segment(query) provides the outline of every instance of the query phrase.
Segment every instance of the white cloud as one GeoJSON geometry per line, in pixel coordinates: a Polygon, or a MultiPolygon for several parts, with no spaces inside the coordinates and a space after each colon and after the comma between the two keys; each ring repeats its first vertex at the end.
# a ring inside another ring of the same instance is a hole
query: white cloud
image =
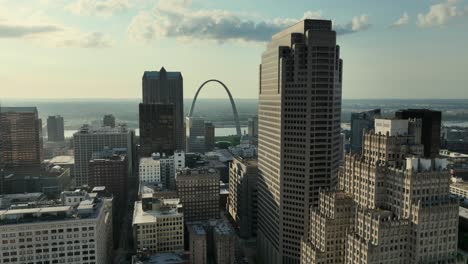
{"type": "Polygon", "coordinates": [[[409,20],[409,17],[407,13],[405,12],[399,19],[392,24],[392,27],[400,27],[404,25],[408,24],[409,20]]]}
{"type": "MultiPolygon", "coordinates": [[[[288,18],[278,18],[268,21],[254,21],[253,19],[245,18],[239,14],[223,10],[213,10],[193,9],[190,0],[160,0],[151,11],[143,11],[134,17],[128,28],[128,34],[131,39],[139,41],[151,41],[158,38],[165,37],[172,37],[186,41],[196,39],[213,40],[221,42],[232,40],[248,41],[255,42],[262,42],[270,40],[272,35],[293,24],[299,21],[298,19],[288,18]]],[[[335,27],[339,34],[344,34],[357,32],[366,29],[370,26],[367,15],[356,17],[348,24],[341,26],[339,25],[335,27]]],[[[320,11],[308,11],[304,13],[303,18],[320,18],[322,15],[320,11]]]]}
{"type": "Polygon", "coordinates": [[[84,32],[79,29],[67,26],[37,12],[26,10],[16,13],[11,10],[6,9],[6,7],[0,6],[0,38],[22,39],[29,42],[44,46],[63,47],[98,48],[109,47],[112,43],[110,38],[104,34],[99,32],[84,32]]]}
{"type": "Polygon", "coordinates": [[[121,12],[130,9],[131,5],[130,0],[77,0],[67,6],[66,5],[66,9],[74,14],[78,15],[87,16],[93,15],[102,16],[110,16],[116,12],[121,12]]]}
{"type": "Polygon", "coordinates": [[[461,10],[457,5],[460,2],[457,0],[446,0],[448,1],[438,4],[432,5],[427,13],[423,14],[418,14],[417,26],[424,27],[442,26],[446,24],[454,18],[462,16],[468,14],[467,8],[461,10]]]}

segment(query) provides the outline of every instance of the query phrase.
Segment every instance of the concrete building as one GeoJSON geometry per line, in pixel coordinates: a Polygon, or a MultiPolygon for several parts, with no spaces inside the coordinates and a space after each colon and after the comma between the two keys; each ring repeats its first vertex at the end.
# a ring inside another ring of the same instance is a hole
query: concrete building
{"type": "Polygon", "coordinates": [[[451,183],[450,186],[450,193],[464,199],[468,199],[468,182],[460,182],[458,183],[451,183]]]}
{"type": "Polygon", "coordinates": [[[257,146],[252,143],[256,142],[251,137],[247,135],[243,135],[240,139],[240,144],[236,146],[231,146],[228,148],[229,150],[233,155],[248,159],[251,158],[256,158],[258,153],[257,146]]]}
{"type": "Polygon", "coordinates": [[[424,147],[422,143],[421,120],[410,119],[405,121],[392,119],[385,120],[377,119],[375,123],[375,130],[365,134],[362,151],[362,155],[348,154],[339,174],[339,184],[336,191],[325,191],[321,193],[319,207],[311,212],[309,233],[302,241],[301,263],[460,263],[457,254],[458,218],[458,202],[450,196],[449,188],[450,182],[450,175],[447,169],[447,161],[439,158],[429,159],[424,158],[424,147]]]}
{"type": "Polygon", "coordinates": [[[205,142],[205,152],[207,151],[211,151],[214,149],[215,145],[215,127],[212,122],[207,121],[209,122],[205,122],[205,136],[204,134],[205,142]]]}
{"type": "Polygon", "coordinates": [[[415,118],[422,120],[422,135],[421,139],[424,146],[424,157],[430,158],[434,158],[438,156],[441,145],[441,112],[432,110],[424,109],[407,109],[403,110],[400,110],[395,113],[396,118],[402,119],[415,118]]]}
{"type": "Polygon", "coordinates": [[[172,154],[177,149],[177,145],[175,136],[176,130],[176,121],[174,104],[157,103],[147,104],[144,103],[139,105],[139,115],[140,137],[140,148],[139,150],[140,156],[149,156],[153,153],[165,153],[172,154]]]}
{"type": "Polygon", "coordinates": [[[103,126],[107,126],[113,128],[116,126],[116,120],[114,116],[115,115],[109,114],[108,115],[104,115],[103,120],[102,126],[103,124],[103,126]]]}
{"type": "Polygon", "coordinates": [[[2,243],[0,259],[0,263],[45,263],[106,264],[111,263],[112,255],[112,199],[99,197],[94,193],[75,203],[55,203],[51,201],[45,204],[23,207],[19,206],[0,211],[0,231],[2,243]]]}
{"type": "Polygon", "coordinates": [[[182,206],[178,198],[153,198],[151,202],[151,209],[144,205],[145,201],[139,201],[135,202],[132,226],[133,225],[134,239],[137,251],[146,251],[152,254],[170,252],[180,251],[184,249],[184,216],[182,210],[182,206]]]}
{"type": "Polygon", "coordinates": [[[126,200],[128,191],[127,187],[128,185],[128,159],[126,153],[126,149],[122,149],[119,153],[118,149],[110,150],[108,149],[100,152],[94,153],[92,158],[89,162],[88,173],[88,185],[92,188],[99,186],[105,186],[107,191],[113,194],[117,202],[123,202],[126,200]]]}
{"type": "Polygon", "coordinates": [[[253,159],[243,159],[236,156],[230,164],[229,186],[228,209],[230,215],[239,229],[239,235],[243,238],[247,238],[256,236],[257,230],[257,189],[258,167],[258,161],[253,159]]]}
{"type": "Polygon", "coordinates": [[[47,131],[48,141],[57,142],[65,141],[64,140],[64,118],[59,115],[55,116],[49,116],[47,120],[47,131]]]}
{"type": "Polygon", "coordinates": [[[185,168],[185,153],[182,151],[176,151],[173,156],[166,157],[165,153],[162,156],[158,153],[153,153],[151,157],[147,158],[141,158],[139,166],[139,183],[161,183],[163,187],[171,190],[175,189],[175,179],[176,171],[185,168]]]}
{"type": "Polygon", "coordinates": [[[17,173],[24,171],[33,171],[38,169],[43,159],[42,123],[38,115],[37,107],[0,107],[0,167],[8,170],[12,170],[17,173]]]}
{"type": "Polygon", "coordinates": [[[186,152],[203,153],[205,152],[205,123],[204,119],[196,117],[186,117],[186,121],[185,125],[186,129],[186,152]]]}
{"type": "Polygon", "coordinates": [[[189,235],[189,243],[190,259],[190,263],[195,264],[204,264],[208,263],[207,252],[207,234],[203,226],[195,224],[191,225],[188,225],[189,235]]]}
{"type": "Polygon", "coordinates": [[[236,263],[235,258],[235,248],[236,238],[235,233],[232,229],[230,225],[226,223],[220,223],[214,227],[213,233],[214,257],[216,263],[221,264],[232,264],[236,263]]]}
{"type": "Polygon", "coordinates": [[[371,131],[374,127],[374,121],[376,117],[380,117],[381,113],[381,109],[376,109],[357,113],[351,113],[351,131],[350,144],[350,148],[353,153],[361,153],[362,141],[363,136],[365,131],[371,131]]]}
{"type": "Polygon", "coordinates": [[[128,129],[124,126],[118,126],[114,128],[106,127],[94,128],[84,125],[80,130],[73,135],[74,139],[75,175],[76,185],[79,186],[88,184],[88,165],[94,152],[102,151],[106,147],[110,149],[117,148],[127,148],[128,168],[128,175],[132,175],[133,167],[134,143],[134,131],[128,129]]]}
{"type": "Polygon", "coordinates": [[[176,179],[176,186],[178,195],[184,208],[185,222],[203,221],[220,218],[219,204],[220,186],[219,182],[220,180],[220,176],[218,171],[212,168],[197,168],[193,169],[187,169],[177,172],[176,179]]]}
{"type": "Polygon", "coordinates": [[[142,78],[142,88],[143,102],[140,106],[140,130],[141,146],[146,149],[143,156],[148,156],[155,152],[172,154],[174,150],[185,150],[183,99],[183,80],[181,72],[168,72],[163,67],[158,71],[145,71],[142,78]],[[159,140],[162,136],[157,133],[162,133],[157,125],[162,125],[164,120],[172,119],[173,129],[165,132],[172,133],[172,136],[164,135],[165,138],[171,138],[174,143],[174,148],[170,152],[165,149],[158,149],[159,140]],[[151,107],[152,104],[160,105],[157,107],[151,107]],[[150,144],[150,146],[145,145],[150,144]]]}
{"type": "Polygon", "coordinates": [[[255,116],[248,119],[248,135],[253,138],[257,138],[258,136],[258,116],[255,116]]]}
{"type": "Polygon", "coordinates": [[[327,20],[310,20],[306,19],[274,35],[262,57],[260,68],[259,110],[259,132],[258,165],[259,169],[258,194],[258,248],[260,259],[265,263],[299,263],[301,239],[304,233],[308,233],[308,217],[311,206],[319,206],[319,190],[334,186],[337,181],[337,174],[341,156],[340,147],[342,61],[340,57],[340,48],[336,44],[336,32],[332,30],[332,22],[327,20]]]}

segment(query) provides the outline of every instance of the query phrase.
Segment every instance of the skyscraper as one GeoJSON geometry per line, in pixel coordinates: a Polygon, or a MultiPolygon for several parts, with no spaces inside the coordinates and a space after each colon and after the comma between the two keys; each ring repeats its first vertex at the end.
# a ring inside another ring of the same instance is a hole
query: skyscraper
{"type": "Polygon", "coordinates": [[[205,151],[211,151],[214,149],[215,145],[215,127],[212,122],[205,122],[205,133],[204,137],[205,141],[205,151]]]}
{"type": "Polygon", "coordinates": [[[42,155],[43,148],[42,133],[42,123],[38,116],[38,113],[36,107],[0,107],[0,156],[0,168],[13,169],[16,173],[20,170],[25,170],[39,168],[43,158],[42,155]]]}
{"type": "Polygon", "coordinates": [[[258,161],[259,172],[258,185],[258,246],[260,257],[264,263],[299,263],[301,235],[308,232],[308,218],[310,206],[318,206],[319,190],[336,185],[340,156],[341,85],[342,77],[342,63],[339,46],[336,45],[336,32],[332,30],[332,22],[327,20],[304,20],[274,35],[262,57],[260,68],[259,113],[259,138],[258,161]]]}
{"type": "Polygon", "coordinates": [[[101,151],[106,147],[110,149],[117,148],[127,148],[128,168],[128,175],[132,175],[133,167],[133,158],[134,152],[133,148],[134,140],[134,131],[128,129],[124,126],[120,126],[113,128],[108,127],[94,128],[84,125],[80,130],[73,135],[74,139],[75,172],[76,185],[79,186],[88,184],[88,168],[89,162],[92,158],[93,153],[101,151]]]}
{"type": "Polygon", "coordinates": [[[64,141],[64,118],[59,115],[55,116],[49,116],[47,120],[48,141],[58,142],[60,141],[64,141]]]}
{"type": "Polygon", "coordinates": [[[114,128],[116,124],[115,121],[115,117],[111,114],[107,115],[106,114],[103,118],[103,126],[108,126],[114,128]]]}
{"type": "Polygon", "coordinates": [[[381,109],[376,109],[372,110],[358,113],[351,113],[351,132],[350,145],[352,153],[360,153],[361,151],[363,134],[365,130],[369,131],[374,128],[374,122],[375,118],[380,116],[381,112],[381,109]]]}
{"type": "Polygon", "coordinates": [[[424,109],[407,109],[405,110],[400,110],[395,113],[395,116],[400,119],[417,118],[422,120],[422,135],[421,139],[424,146],[424,157],[430,158],[434,158],[438,156],[440,148],[441,140],[441,112],[432,110],[424,109]]]}
{"type": "Polygon", "coordinates": [[[258,137],[258,116],[254,116],[254,117],[248,119],[248,135],[251,137],[258,137]]]}
{"type": "Polygon", "coordinates": [[[139,120],[140,132],[140,151],[139,149],[140,156],[147,157],[154,153],[163,153],[172,154],[177,147],[176,142],[175,118],[174,111],[174,104],[169,104],[153,103],[149,104],[141,103],[139,106],[139,114],[140,122],[139,120]]]}
{"type": "Polygon", "coordinates": [[[186,131],[186,151],[190,152],[205,153],[205,123],[204,119],[196,117],[186,117],[186,125],[185,123],[186,131]]]}
{"type": "Polygon", "coordinates": [[[154,152],[164,152],[171,155],[174,150],[184,150],[185,146],[183,106],[183,80],[181,72],[168,72],[162,67],[160,71],[145,71],[142,80],[143,102],[140,106],[140,131],[145,130],[144,134],[140,134],[141,144],[145,149],[149,150],[143,154],[147,156],[154,152]],[[157,148],[161,145],[158,145],[159,138],[156,134],[163,129],[159,127],[162,123],[151,123],[151,119],[147,117],[148,115],[159,120],[168,119],[168,115],[172,115],[173,123],[173,137],[175,147],[170,153],[157,148]],[[148,105],[157,104],[160,105],[155,108],[148,105]],[[164,117],[158,117],[158,115],[164,115],[164,117]],[[163,111],[157,111],[162,109],[166,109],[163,111]]]}

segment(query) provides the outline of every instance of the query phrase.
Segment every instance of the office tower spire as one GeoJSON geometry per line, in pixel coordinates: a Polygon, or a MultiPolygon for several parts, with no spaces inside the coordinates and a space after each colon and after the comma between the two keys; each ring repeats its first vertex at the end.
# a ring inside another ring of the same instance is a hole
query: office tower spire
{"type": "Polygon", "coordinates": [[[300,243],[302,235],[308,232],[308,223],[309,207],[318,205],[320,189],[328,188],[336,184],[340,155],[340,125],[341,103],[342,62],[339,48],[336,44],[336,33],[332,29],[332,22],[327,20],[303,20],[273,36],[262,56],[262,62],[260,66],[259,115],[259,138],[258,221],[258,239],[260,255],[264,263],[298,263],[300,258],[300,243]]]}

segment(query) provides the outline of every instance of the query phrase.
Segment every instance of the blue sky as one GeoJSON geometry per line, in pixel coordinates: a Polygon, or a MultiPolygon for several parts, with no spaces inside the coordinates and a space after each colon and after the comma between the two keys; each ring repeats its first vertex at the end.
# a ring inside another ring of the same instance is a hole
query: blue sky
{"type": "MultiPolygon", "coordinates": [[[[144,70],[157,70],[162,66],[171,71],[181,71],[184,77],[184,97],[192,97],[200,84],[211,77],[224,81],[236,98],[258,98],[258,68],[261,54],[271,34],[303,18],[323,18],[333,20],[344,62],[343,97],[350,98],[468,98],[468,0],[423,1],[325,0],[316,1],[306,0],[238,0],[234,1],[208,0],[9,0],[0,0],[0,98],[141,98],[141,77],[144,70]]],[[[207,98],[225,97],[224,92],[213,84],[200,95],[207,98]]]]}

